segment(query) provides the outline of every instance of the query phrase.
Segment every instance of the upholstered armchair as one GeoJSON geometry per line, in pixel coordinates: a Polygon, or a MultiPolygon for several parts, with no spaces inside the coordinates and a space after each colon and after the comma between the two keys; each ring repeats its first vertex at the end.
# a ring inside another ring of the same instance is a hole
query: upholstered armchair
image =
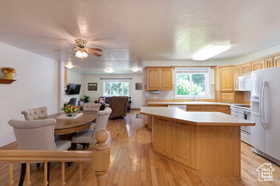
{"type": "Polygon", "coordinates": [[[30,120],[26,121],[12,120],[9,121],[9,125],[13,127],[16,138],[17,147],[20,149],[33,150],[65,150],[69,149],[71,145],[71,141],[55,141],[54,132],[54,131],[56,120],[52,119],[48,119],[44,120],[30,120]]]}
{"type": "MultiPolygon", "coordinates": [[[[13,127],[16,138],[16,141],[18,149],[27,150],[67,150],[71,147],[71,143],[72,142],[63,140],[57,141],[55,141],[54,135],[54,131],[56,120],[52,119],[48,119],[44,120],[29,120],[25,121],[11,120],[9,121],[9,125],[13,127]]],[[[21,173],[19,183],[19,185],[23,185],[24,179],[25,178],[26,164],[22,162],[21,167],[21,173]]],[[[40,165],[40,162],[38,162],[37,165],[40,165]]],[[[50,172],[48,169],[48,176],[50,172]]]]}
{"type": "Polygon", "coordinates": [[[24,116],[25,120],[33,120],[44,119],[48,116],[47,107],[40,107],[38,108],[28,109],[21,112],[24,116]]]}
{"type": "Polygon", "coordinates": [[[95,132],[104,129],[106,130],[109,118],[112,111],[110,107],[106,107],[105,110],[97,112],[96,124],[94,129],[90,129],[76,134],[76,135],[72,137],[72,144],[81,144],[85,147],[86,145],[87,147],[91,144],[95,144],[95,132]]]}
{"type": "Polygon", "coordinates": [[[83,110],[86,111],[98,111],[101,105],[102,104],[96,103],[91,102],[89,103],[84,103],[83,106],[83,110]]]}
{"type": "Polygon", "coordinates": [[[130,99],[126,96],[115,96],[111,97],[106,97],[106,103],[109,104],[112,110],[112,112],[110,116],[110,119],[121,118],[125,117],[128,110],[128,99],[130,99]]]}

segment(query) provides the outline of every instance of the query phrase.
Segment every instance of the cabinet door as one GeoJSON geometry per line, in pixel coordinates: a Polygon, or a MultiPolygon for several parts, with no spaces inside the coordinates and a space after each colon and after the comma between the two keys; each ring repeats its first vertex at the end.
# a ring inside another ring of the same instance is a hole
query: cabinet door
{"type": "Polygon", "coordinates": [[[222,92],[221,95],[221,101],[223,102],[230,103],[234,103],[235,99],[235,95],[234,92],[222,92]]]}
{"type": "Polygon", "coordinates": [[[243,64],[239,67],[241,67],[241,72],[242,76],[244,74],[250,73],[252,71],[252,67],[251,63],[246,63],[248,64],[243,64]]]}
{"type": "Polygon", "coordinates": [[[147,68],[147,80],[146,78],[147,84],[147,90],[160,90],[161,88],[161,69],[159,68],[147,68]]]}
{"type": "Polygon", "coordinates": [[[159,152],[165,155],[170,157],[170,155],[172,152],[172,141],[171,139],[173,134],[172,133],[172,125],[173,123],[169,120],[168,120],[155,117],[153,118],[152,131],[152,143],[155,151],[159,152]]]}
{"type": "Polygon", "coordinates": [[[239,65],[236,65],[234,68],[234,73],[233,77],[234,85],[234,89],[238,89],[239,88],[238,85],[238,78],[241,74],[241,69],[239,65]]]}
{"type": "Polygon", "coordinates": [[[174,159],[190,167],[192,167],[196,168],[197,166],[196,158],[197,156],[196,151],[196,147],[195,143],[196,139],[196,126],[183,124],[181,123],[175,123],[172,127],[173,139],[171,140],[172,142],[172,151],[171,153],[174,159]]]}
{"type": "Polygon", "coordinates": [[[252,71],[260,70],[265,68],[265,60],[263,59],[256,61],[252,63],[252,71]]]}
{"type": "Polygon", "coordinates": [[[234,87],[234,67],[232,66],[228,67],[221,67],[220,72],[220,77],[221,91],[233,91],[234,87]]]}
{"type": "Polygon", "coordinates": [[[197,112],[202,110],[202,106],[200,105],[187,105],[186,108],[187,111],[191,112],[194,111],[192,112],[197,112]]]}
{"type": "Polygon", "coordinates": [[[161,71],[161,90],[172,90],[173,84],[172,72],[172,68],[162,68],[161,71]]]}
{"type": "Polygon", "coordinates": [[[265,68],[274,68],[275,67],[274,62],[274,58],[272,57],[267,57],[263,60],[265,60],[265,68]]]}
{"type": "Polygon", "coordinates": [[[275,67],[280,67],[280,56],[275,56],[274,59],[274,63],[275,67]]]}

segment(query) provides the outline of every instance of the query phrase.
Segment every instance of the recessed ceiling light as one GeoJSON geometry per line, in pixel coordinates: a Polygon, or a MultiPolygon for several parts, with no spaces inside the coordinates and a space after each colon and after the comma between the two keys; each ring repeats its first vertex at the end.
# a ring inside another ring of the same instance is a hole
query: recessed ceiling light
{"type": "Polygon", "coordinates": [[[113,71],[114,70],[110,67],[108,67],[104,69],[104,72],[108,73],[112,73],[113,71]]]}
{"type": "Polygon", "coordinates": [[[134,72],[137,72],[141,70],[139,67],[133,67],[130,69],[134,72]]]}
{"type": "Polygon", "coordinates": [[[223,43],[218,43],[210,44],[204,47],[199,50],[193,55],[192,59],[195,60],[201,61],[209,59],[230,49],[231,47],[231,43],[229,42],[221,42],[223,43]]]}
{"type": "Polygon", "coordinates": [[[66,68],[71,69],[74,67],[74,66],[70,60],[65,66],[66,68]]]}

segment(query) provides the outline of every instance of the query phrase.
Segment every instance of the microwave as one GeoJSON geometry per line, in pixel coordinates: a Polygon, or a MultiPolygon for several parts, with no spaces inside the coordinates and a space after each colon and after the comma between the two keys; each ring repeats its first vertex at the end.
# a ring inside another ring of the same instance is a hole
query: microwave
{"type": "Polygon", "coordinates": [[[252,84],[251,75],[242,75],[244,76],[239,76],[236,83],[236,89],[234,90],[239,91],[251,91],[252,87],[252,84]]]}

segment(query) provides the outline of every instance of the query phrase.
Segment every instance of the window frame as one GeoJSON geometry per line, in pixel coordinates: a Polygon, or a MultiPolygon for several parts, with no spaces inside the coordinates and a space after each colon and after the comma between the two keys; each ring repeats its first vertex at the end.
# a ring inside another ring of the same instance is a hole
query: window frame
{"type": "MultiPolygon", "coordinates": [[[[128,85],[129,90],[128,91],[128,96],[127,94],[128,98],[131,94],[131,84],[130,80],[126,79],[105,79],[107,80],[103,80],[103,96],[109,96],[107,97],[112,96],[114,95],[108,95],[104,94],[106,93],[106,82],[126,82],[130,85],[128,85]]],[[[127,96],[125,95],[117,95],[120,96],[127,96]]]]}
{"type": "Polygon", "coordinates": [[[211,86],[211,68],[204,67],[198,68],[193,68],[189,67],[191,68],[176,68],[175,71],[174,79],[175,81],[174,97],[177,98],[181,99],[183,98],[192,99],[194,98],[211,99],[212,95],[211,86]],[[205,74],[205,89],[206,95],[177,95],[177,73],[197,74],[205,74]]]}

